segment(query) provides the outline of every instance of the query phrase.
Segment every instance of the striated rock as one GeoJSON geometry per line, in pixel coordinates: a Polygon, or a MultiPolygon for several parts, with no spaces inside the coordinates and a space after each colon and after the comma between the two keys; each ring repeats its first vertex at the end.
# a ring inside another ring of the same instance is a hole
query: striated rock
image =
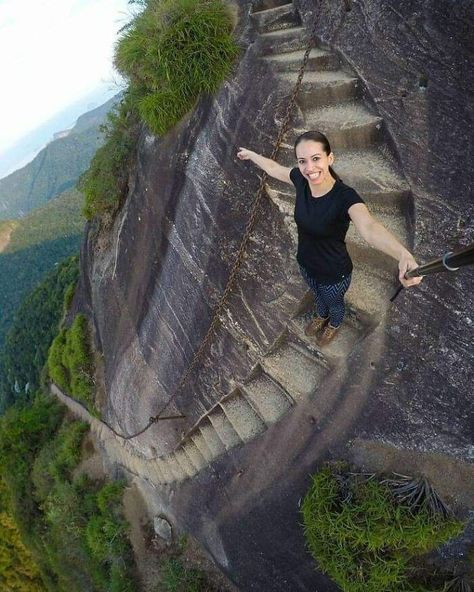
{"type": "Polygon", "coordinates": [[[296,265],[291,187],[270,183],[223,321],[202,360],[180,392],[174,393],[206,331],[231,269],[258,184],[258,170],[234,157],[240,145],[270,155],[309,32],[315,22],[321,45],[312,52],[291,129],[279,155],[280,162],[293,166],[292,141],[301,130],[317,126],[332,137],[338,173],[363,194],[374,213],[413,249],[420,263],[473,240],[469,124],[472,119],[472,73],[466,67],[472,53],[464,23],[473,21],[467,4],[396,3],[348,0],[344,3],[300,2],[301,24],[293,8],[263,3],[254,10],[279,8],[270,14],[248,16],[250,4],[240,4],[237,30],[244,51],[233,76],[215,97],[204,97],[174,131],[161,140],[142,130],[135,167],[130,172],[130,193],[106,243],[89,230],[83,245],[81,289],[74,304],[89,314],[103,358],[107,401],[103,416],[119,433],[133,434],[166,405],[163,415],[186,414],[185,419],[160,421],[113,455],[127,470],[146,481],[151,508],[155,491],[170,520],[181,531],[192,532],[242,591],[323,591],[336,589],[315,567],[304,546],[298,507],[312,474],[325,459],[344,458],[368,470],[425,470],[444,493],[450,486],[452,501],[462,509],[468,508],[472,454],[473,317],[473,274],[469,271],[426,278],[421,288],[403,293],[392,307],[387,300],[396,287],[396,263],[372,251],[352,232],[347,239],[355,264],[349,317],[338,343],[322,352],[303,336],[302,326],[311,306],[296,265]],[[448,482],[445,476],[456,469],[461,476],[448,482]]]}

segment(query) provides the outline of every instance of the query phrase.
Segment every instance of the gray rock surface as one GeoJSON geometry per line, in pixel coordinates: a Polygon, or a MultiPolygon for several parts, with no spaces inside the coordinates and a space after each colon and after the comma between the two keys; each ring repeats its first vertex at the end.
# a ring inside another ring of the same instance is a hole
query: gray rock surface
{"type": "Polygon", "coordinates": [[[153,521],[154,529],[155,533],[167,543],[171,543],[173,539],[173,532],[172,527],[169,521],[165,518],[161,516],[156,516],[153,521]]]}
{"type": "MultiPolygon", "coordinates": [[[[334,590],[334,586],[317,571],[305,550],[298,507],[311,475],[325,459],[343,458],[369,470],[428,471],[434,483],[463,509],[473,502],[468,493],[472,483],[473,279],[472,270],[426,278],[421,288],[403,293],[391,308],[387,302],[396,266],[354,241],[351,248],[356,264],[353,293],[354,323],[341,350],[322,354],[299,340],[295,324],[308,301],[294,259],[290,202],[279,187],[273,187],[262,205],[259,225],[254,235],[222,325],[201,365],[165,412],[186,414],[185,420],[160,422],[129,444],[137,454],[167,457],[185,434],[238,385],[247,383],[258,363],[298,398],[290,411],[255,438],[232,448],[187,480],[185,459],[166,476],[142,475],[162,504],[173,523],[195,535],[241,590],[290,591],[334,590]],[[327,370],[316,375],[297,370],[309,358],[327,370]],[[449,467],[459,469],[460,478],[448,480],[449,467]]],[[[240,4],[237,33],[245,51],[232,76],[215,97],[204,97],[174,131],[159,140],[142,130],[136,165],[130,174],[130,193],[107,243],[88,233],[82,249],[82,289],[75,305],[89,313],[103,357],[107,403],[104,417],[119,431],[130,434],[138,430],[168,401],[203,337],[230,270],[258,183],[257,169],[234,158],[239,145],[269,155],[292,82],[277,74],[295,69],[281,54],[301,50],[305,38],[282,29],[281,16],[248,19],[249,4],[240,4]],[[260,26],[278,29],[268,36],[256,36],[260,26]],[[271,51],[281,63],[273,64],[271,51]]],[[[473,55],[464,23],[473,21],[467,3],[359,2],[300,3],[303,26],[309,31],[315,19],[322,47],[338,53],[348,83],[330,82],[338,88],[336,96],[314,84],[307,87],[294,118],[292,135],[307,122],[312,108],[327,109],[326,100],[359,101],[348,136],[341,133],[340,166],[383,214],[386,195],[393,196],[392,211],[420,263],[472,241],[472,146],[468,132],[472,116],[472,73],[466,68],[473,55]],[[372,178],[363,141],[388,168],[371,165],[376,172],[372,178]],[[383,120],[379,135],[373,128],[383,120]]],[[[333,55],[319,62],[315,54],[312,67],[336,68],[333,55]]],[[[280,158],[290,164],[290,139],[280,158]]]]}

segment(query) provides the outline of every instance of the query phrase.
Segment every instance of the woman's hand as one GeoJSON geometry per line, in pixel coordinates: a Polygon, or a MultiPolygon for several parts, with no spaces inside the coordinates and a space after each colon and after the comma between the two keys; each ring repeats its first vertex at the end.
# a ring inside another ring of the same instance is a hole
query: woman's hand
{"type": "Polygon", "coordinates": [[[245,148],[241,147],[239,147],[239,152],[237,153],[237,157],[242,160],[252,160],[252,156],[256,155],[255,154],[254,152],[245,148]]]}
{"type": "Polygon", "coordinates": [[[413,256],[407,251],[401,255],[398,265],[399,269],[399,280],[405,288],[415,285],[419,284],[422,280],[422,276],[419,276],[407,279],[404,276],[407,271],[417,268],[418,266],[413,256]]]}

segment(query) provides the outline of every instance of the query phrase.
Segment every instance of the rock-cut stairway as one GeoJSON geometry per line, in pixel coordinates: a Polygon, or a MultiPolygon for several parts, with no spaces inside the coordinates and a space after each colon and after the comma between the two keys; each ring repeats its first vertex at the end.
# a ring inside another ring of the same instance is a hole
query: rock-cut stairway
{"type": "MultiPolygon", "coordinates": [[[[393,292],[394,263],[372,249],[350,229],[347,243],[356,267],[352,284],[347,296],[349,307],[347,318],[336,341],[322,351],[318,350],[314,342],[304,335],[304,327],[312,306],[310,292],[306,294],[282,333],[243,382],[239,383],[197,421],[172,454],[165,457],[147,459],[138,455],[131,443],[120,441],[110,432],[109,437],[123,451],[118,454],[119,461],[133,472],[148,474],[153,481],[167,484],[192,477],[230,449],[255,438],[300,402],[311,396],[362,339],[369,339],[372,329],[383,321],[389,295],[393,292]]],[[[335,168],[345,183],[356,188],[376,215],[405,245],[409,240],[409,228],[406,216],[409,190],[384,139],[383,121],[363,100],[361,81],[344,65],[336,54],[323,48],[315,48],[311,51],[298,101],[301,129],[292,129],[293,137],[308,129],[317,129],[327,134],[336,150],[335,168]]],[[[295,83],[307,42],[307,35],[292,3],[271,5],[265,0],[252,14],[260,32],[257,42],[262,58],[277,75],[283,92],[289,95],[295,83]]],[[[267,193],[283,216],[292,237],[296,241],[296,230],[293,219],[294,193],[291,187],[272,180],[267,187],[267,193]]],[[[279,161],[288,166],[294,166],[293,146],[286,144],[280,154],[279,161]]],[[[96,424],[103,437],[105,426],[96,424]]]]}

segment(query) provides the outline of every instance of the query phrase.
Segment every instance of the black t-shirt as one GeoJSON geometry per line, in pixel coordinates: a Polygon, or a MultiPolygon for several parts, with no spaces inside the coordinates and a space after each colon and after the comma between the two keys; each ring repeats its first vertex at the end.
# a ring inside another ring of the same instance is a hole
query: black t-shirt
{"type": "Polygon", "coordinates": [[[308,274],[323,285],[339,282],[352,271],[352,262],[346,249],[345,238],[350,223],[349,208],[355,203],[365,203],[355,190],[340,181],[336,181],[332,189],[326,194],[317,198],[312,196],[308,182],[298,168],[293,168],[290,173],[290,178],[296,189],[296,199],[294,216],[298,231],[298,241],[297,260],[299,264],[305,268],[308,274]]]}

